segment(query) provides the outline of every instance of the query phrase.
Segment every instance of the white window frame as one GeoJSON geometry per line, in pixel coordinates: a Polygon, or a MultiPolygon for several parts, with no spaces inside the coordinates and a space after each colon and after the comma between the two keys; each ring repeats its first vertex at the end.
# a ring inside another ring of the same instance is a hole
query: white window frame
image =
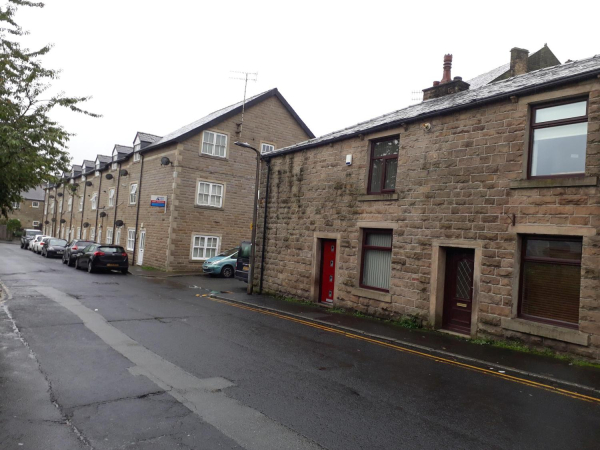
{"type": "Polygon", "coordinates": [[[13,209],[17,210],[20,209],[20,202],[13,202],[12,205],[13,209]]]}
{"type": "Polygon", "coordinates": [[[48,203],[45,202],[44,211],[44,215],[46,215],[48,211],[48,203]]]}
{"type": "Polygon", "coordinates": [[[50,214],[54,214],[54,204],[56,203],[52,202],[50,204],[50,214]]]}
{"type": "Polygon", "coordinates": [[[73,197],[70,197],[68,201],[68,212],[71,212],[72,210],[73,197]]]}
{"type": "Polygon", "coordinates": [[[32,208],[39,208],[39,201],[32,201],[32,208]]]}
{"type": "Polygon", "coordinates": [[[190,254],[192,260],[205,260],[210,258],[219,254],[220,248],[220,237],[216,236],[200,235],[196,234],[192,235],[191,246],[191,256],[190,254]],[[212,247],[207,246],[209,238],[211,240],[216,240],[216,247],[210,246],[212,247]],[[197,237],[200,244],[201,239],[204,239],[204,246],[195,245],[197,237]],[[211,250],[209,249],[214,249],[214,254],[207,256],[207,250],[211,250]],[[197,256],[195,256],[195,251],[197,249],[199,250],[197,256]]]}
{"type": "Polygon", "coordinates": [[[96,170],[95,172],[95,176],[98,177],[100,176],[100,171],[96,170]]]}
{"type": "Polygon", "coordinates": [[[136,233],[135,232],[135,228],[128,228],[127,239],[126,246],[127,250],[132,251],[133,251],[135,244],[136,233]]]}
{"type": "Polygon", "coordinates": [[[216,208],[223,208],[223,200],[225,188],[225,184],[215,183],[199,180],[197,184],[196,195],[196,205],[200,206],[204,206],[216,208]],[[208,186],[208,193],[202,192],[203,199],[201,201],[200,197],[201,193],[200,192],[201,187],[208,186]],[[220,187],[220,195],[216,194],[216,193],[220,187]],[[204,202],[204,196],[207,196],[207,200],[204,202]]]}
{"type": "Polygon", "coordinates": [[[201,144],[201,154],[223,158],[227,158],[228,140],[228,135],[214,131],[207,131],[209,130],[203,132],[201,144]],[[217,141],[218,136],[224,138],[223,153],[222,155],[216,153],[217,141]],[[212,142],[209,140],[212,134],[212,142]]]}
{"type": "Polygon", "coordinates": [[[97,240],[98,244],[99,244],[103,243],[101,242],[102,236],[102,228],[98,228],[97,235],[97,240]]]}
{"type": "Polygon", "coordinates": [[[39,221],[35,221],[35,219],[32,223],[32,226],[35,227],[40,225],[40,222],[39,221]]]}
{"type": "Polygon", "coordinates": [[[121,232],[121,228],[117,228],[116,233],[115,240],[114,244],[116,245],[120,245],[121,232]]]}
{"type": "Polygon", "coordinates": [[[80,181],[85,182],[86,181],[86,177],[84,174],[82,177],[82,180],[80,181]]]}
{"type": "Polygon", "coordinates": [[[91,210],[96,210],[97,208],[97,193],[94,193],[91,197],[91,210]]]}
{"type": "Polygon", "coordinates": [[[81,227],[77,227],[76,232],[76,239],[81,239],[81,227]]]}
{"type": "Polygon", "coordinates": [[[116,171],[118,167],[118,163],[117,162],[113,162],[111,166],[111,168],[114,172],[115,169],[116,171]]]}
{"type": "Polygon", "coordinates": [[[80,197],[79,206],[79,210],[80,212],[83,211],[84,202],[84,198],[82,197],[80,197]]]}
{"type": "Polygon", "coordinates": [[[63,206],[63,202],[64,200],[60,202],[58,206],[58,214],[62,214],[63,206]]]}
{"type": "Polygon", "coordinates": [[[112,244],[113,236],[113,228],[107,228],[106,238],[105,243],[108,244],[112,244]]]}
{"type": "Polygon", "coordinates": [[[129,205],[133,205],[137,204],[138,190],[138,184],[133,182],[130,186],[129,197],[129,205]]]}
{"type": "Polygon", "coordinates": [[[110,207],[114,206],[115,188],[111,188],[109,189],[108,202],[108,206],[110,207]]]}
{"type": "Polygon", "coordinates": [[[90,228],[90,240],[94,242],[95,242],[96,234],[96,229],[94,228],[90,228]]]}
{"type": "Polygon", "coordinates": [[[141,159],[140,155],[139,150],[134,150],[133,161],[134,162],[139,162],[141,159]]]}
{"type": "Polygon", "coordinates": [[[81,239],[84,240],[86,240],[87,232],[87,228],[83,228],[81,235],[81,239]]]}
{"type": "Polygon", "coordinates": [[[275,147],[273,144],[265,143],[261,143],[261,154],[274,151],[275,147]]]}

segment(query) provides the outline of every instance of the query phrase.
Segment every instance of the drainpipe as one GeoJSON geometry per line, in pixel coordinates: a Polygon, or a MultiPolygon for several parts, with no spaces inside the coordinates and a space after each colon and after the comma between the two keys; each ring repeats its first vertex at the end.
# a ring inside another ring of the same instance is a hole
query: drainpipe
{"type": "Polygon", "coordinates": [[[83,224],[85,207],[85,199],[87,184],[87,178],[86,176],[86,181],[84,181],[84,188],[83,195],[82,210],[81,217],[80,230],[80,234],[79,239],[81,239],[81,235],[83,231],[82,228],[83,228],[83,224]]]}
{"type": "MultiPolygon", "coordinates": [[[[64,202],[65,196],[64,191],[65,193],[66,184],[67,183],[63,182],[63,190],[61,200],[61,213],[59,223],[61,223],[64,213],[64,202]]],[[[57,236],[60,240],[60,232],[59,230],[59,235],[57,236]]],[[[62,228],[62,223],[60,227],[59,229],[62,228]]]]}
{"type": "Polygon", "coordinates": [[[266,246],[267,215],[268,213],[269,189],[270,174],[271,168],[270,164],[271,160],[266,158],[265,161],[267,168],[267,173],[265,193],[265,203],[264,212],[263,231],[262,243],[261,260],[261,265],[259,287],[259,293],[262,294],[263,288],[264,266],[266,246]]]}
{"type": "Polygon", "coordinates": [[[121,167],[121,163],[119,163],[118,176],[117,182],[116,197],[114,207],[113,231],[113,243],[114,245],[116,234],[116,221],[118,205],[119,193],[120,187],[121,167]]]}
{"type": "Polygon", "coordinates": [[[72,224],[74,207],[74,201],[75,195],[74,197],[74,192],[70,187],[71,197],[71,207],[69,225],[69,234],[70,240],[71,242],[74,238],[72,231],[71,233],[72,228],[72,224]]]}
{"type": "Polygon", "coordinates": [[[138,188],[137,208],[136,215],[135,232],[135,236],[133,252],[132,261],[132,265],[135,266],[136,258],[136,252],[138,237],[138,231],[139,211],[141,200],[142,181],[143,175],[144,159],[144,155],[140,153],[141,159],[141,163],[140,176],[138,188]]]}
{"type": "Polygon", "coordinates": [[[54,221],[52,223],[52,231],[51,236],[54,237],[55,228],[57,212],[57,194],[58,192],[55,185],[54,190],[54,206],[53,217],[54,221]]]}
{"type": "Polygon", "coordinates": [[[97,233],[98,216],[99,212],[100,206],[100,201],[102,180],[102,173],[100,170],[100,178],[98,194],[97,201],[96,210],[95,229],[95,236],[97,233]]]}

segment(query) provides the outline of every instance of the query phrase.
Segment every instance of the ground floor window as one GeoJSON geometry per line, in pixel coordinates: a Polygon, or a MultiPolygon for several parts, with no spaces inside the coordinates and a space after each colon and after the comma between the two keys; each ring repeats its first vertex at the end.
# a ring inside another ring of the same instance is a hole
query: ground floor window
{"type": "Polygon", "coordinates": [[[527,319],[545,322],[557,325],[577,328],[579,320],[579,307],[581,272],[582,238],[578,237],[538,236],[524,236],[522,240],[522,258],[520,280],[520,316],[527,319]]]}
{"type": "Polygon", "coordinates": [[[391,270],[392,230],[370,229],[364,229],[363,234],[361,275],[361,287],[388,292],[390,284],[391,270]]]}
{"type": "Polygon", "coordinates": [[[32,225],[34,226],[32,227],[36,227],[39,226],[40,222],[38,221],[33,221],[32,225]]]}
{"type": "Polygon", "coordinates": [[[81,228],[79,227],[77,227],[76,238],[79,239],[81,238],[81,228]]]}
{"type": "Polygon", "coordinates": [[[192,238],[192,259],[197,260],[195,259],[201,260],[210,258],[217,255],[219,244],[219,238],[212,236],[206,236],[194,235],[192,238]]]}
{"type": "Polygon", "coordinates": [[[135,242],[135,229],[128,229],[127,244],[127,250],[131,250],[131,252],[134,248],[135,242]]]}
{"type": "Polygon", "coordinates": [[[106,244],[112,244],[113,234],[113,229],[111,228],[107,228],[106,239],[106,244]]]}
{"type": "Polygon", "coordinates": [[[92,228],[90,231],[90,239],[91,241],[95,241],[95,228],[92,228]]]}
{"type": "Polygon", "coordinates": [[[119,227],[116,232],[115,241],[115,245],[120,245],[121,231],[121,230],[119,227]]]}
{"type": "Polygon", "coordinates": [[[87,233],[87,229],[85,227],[82,231],[81,239],[86,240],[87,233]]]}

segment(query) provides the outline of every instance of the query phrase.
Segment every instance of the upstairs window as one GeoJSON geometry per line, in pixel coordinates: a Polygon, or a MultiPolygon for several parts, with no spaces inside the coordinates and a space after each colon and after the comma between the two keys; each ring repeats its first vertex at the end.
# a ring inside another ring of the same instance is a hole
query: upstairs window
{"type": "Polygon", "coordinates": [[[91,208],[92,210],[96,210],[97,208],[97,194],[94,193],[91,198],[91,208]]]}
{"type": "Polygon", "coordinates": [[[261,154],[265,154],[273,152],[275,148],[274,145],[268,144],[263,143],[262,145],[261,143],[261,154]]]}
{"type": "Polygon", "coordinates": [[[116,157],[114,157],[113,160],[112,165],[111,163],[111,168],[114,172],[115,169],[116,171],[118,167],[118,163],[116,161],[116,157]]]}
{"type": "Polygon", "coordinates": [[[39,208],[39,201],[32,201],[32,208],[39,208]]]}
{"type": "Polygon", "coordinates": [[[200,181],[198,184],[197,199],[197,204],[203,206],[209,206],[218,208],[222,207],[223,201],[223,186],[224,185],[200,181]]]}
{"type": "Polygon", "coordinates": [[[80,197],[79,204],[79,211],[82,211],[83,209],[84,200],[83,197],[80,197]]]}
{"type": "Polygon", "coordinates": [[[581,100],[574,102],[562,102],[549,105],[536,106],[532,108],[529,177],[563,177],[584,176],[585,170],[588,121],[587,110],[588,100],[581,100]]]}
{"type": "Polygon", "coordinates": [[[72,210],[72,203],[73,199],[71,196],[68,201],[68,212],[71,212],[72,210]]]}
{"type": "Polygon", "coordinates": [[[140,151],[134,151],[133,160],[135,162],[139,162],[141,158],[139,152],[140,151]]]}
{"type": "Polygon", "coordinates": [[[548,323],[561,326],[577,328],[579,321],[579,314],[581,271],[582,237],[542,236],[524,236],[522,243],[523,248],[520,287],[520,302],[519,315],[526,319],[548,323]]]}
{"type": "Polygon", "coordinates": [[[398,166],[399,138],[386,138],[371,142],[371,155],[368,186],[368,193],[372,194],[391,193],[395,191],[396,177],[398,166]]]}
{"type": "Polygon", "coordinates": [[[62,214],[63,204],[62,200],[58,205],[58,214],[62,214]]]}
{"type": "Polygon", "coordinates": [[[136,204],[137,202],[137,191],[138,185],[136,184],[132,184],[130,187],[130,194],[129,203],[132,204],[136,204]]]}
{"type": "Polygon", "coordinates": [[[20,206],[20,203],[18,202],[13,202],[12,205],[13,209],[18,210],[20,206]]]}
{"type": "Polygon", "coordinates": [[[226,157],[227,136],[223,134],[209,131],[205,131],[203,134],[203,137],[201,153],[204,154],[220,157],[226,157]]]}
{"type": "Polygon", "coordinates": [[[109,191],[108,201],[108,205],[109,207],[114,206],[115,189],[113,188],[112,187],[109,191]]]}

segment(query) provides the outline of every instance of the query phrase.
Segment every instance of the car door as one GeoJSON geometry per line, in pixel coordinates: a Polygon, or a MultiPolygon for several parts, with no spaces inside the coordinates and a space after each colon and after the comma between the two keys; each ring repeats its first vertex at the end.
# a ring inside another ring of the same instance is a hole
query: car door
{"type": "Polygon", "coordinates": [[[78,262],[79,266],[83,266],[87,265],[91,255],[93,252],[94,245],[87,245],[83,250],[81,254],[78,258],[78,262]]]}

